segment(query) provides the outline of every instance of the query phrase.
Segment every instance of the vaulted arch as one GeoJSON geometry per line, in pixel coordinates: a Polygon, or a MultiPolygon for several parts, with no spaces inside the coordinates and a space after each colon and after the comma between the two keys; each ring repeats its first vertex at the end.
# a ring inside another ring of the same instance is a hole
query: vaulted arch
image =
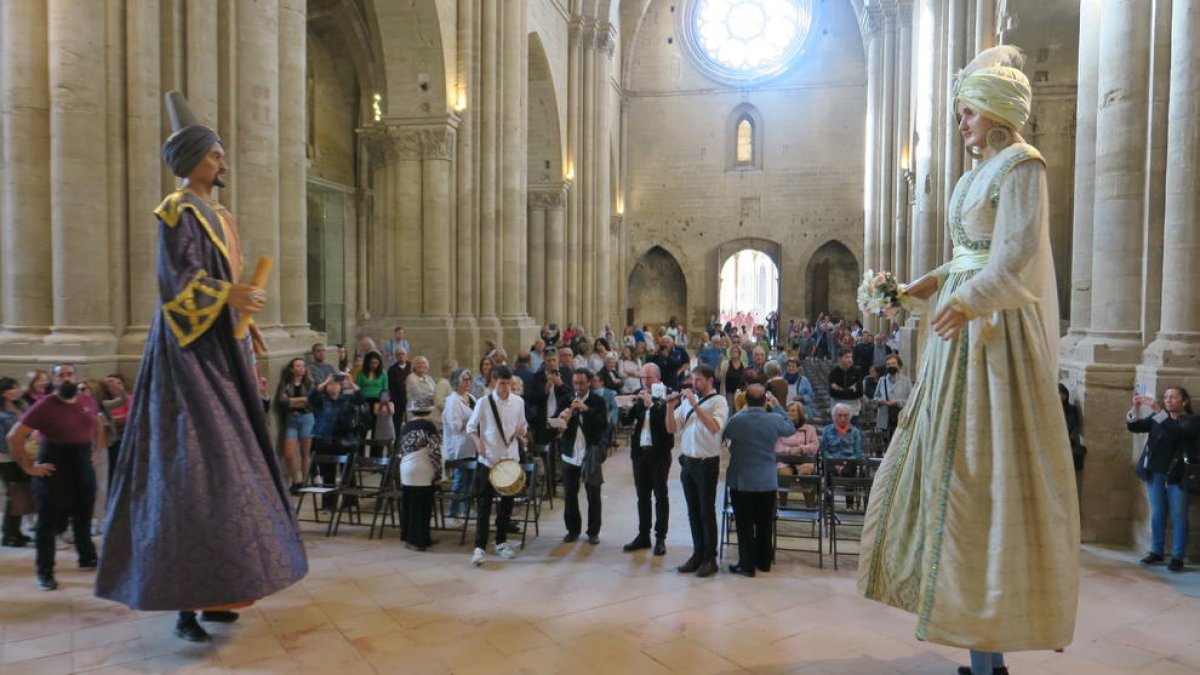
{"type": "Polygon", "coordinates": [[[638,324],[659,325],[665,324],[673,317],[685,323],[687,315],[687,283],[683,270],[675,256],[660,246],[654,246],[638,259],[629,275],[628,284],[629,304],[627,308],[628,318],[638,324]]]}

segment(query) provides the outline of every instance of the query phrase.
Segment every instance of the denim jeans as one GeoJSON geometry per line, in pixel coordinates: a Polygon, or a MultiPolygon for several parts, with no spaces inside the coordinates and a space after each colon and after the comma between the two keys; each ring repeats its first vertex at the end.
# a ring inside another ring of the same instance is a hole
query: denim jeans
{"type": "Polygon", "coordinates": [[[970,650],[971,668],[973,675],[990,675],[997,668],[1005,667],[1003,653],[985,652],[970,650]]]}
{"type": "Polygon", "coordinates": [[[470,498],[470,494],[473,483],[473,471],[465,467],[465,460],[462,465],[453,466],[452,471],[451,492],[454,496],[450,502],[450,517],[465,518],[470,498]]]}
{"type": "Polygon", "coordinates": [[[1172,525],[1172,557],[1183,559],[1185,555],[1189,530],[1188,515],[1189,495],[1180,484],[1167,484],[1166,474],[1161,472],[1153,472],[1147,484],[1147,491],[1151,514],[1151,523],[1152,553],[1164,554],[1166,521],[1169,512],[1172,525]]]}

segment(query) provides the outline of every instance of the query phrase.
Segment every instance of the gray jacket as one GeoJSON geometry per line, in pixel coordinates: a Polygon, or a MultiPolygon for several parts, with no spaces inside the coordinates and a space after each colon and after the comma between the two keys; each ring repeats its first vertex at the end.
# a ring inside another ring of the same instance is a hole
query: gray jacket
{"type": "Polygon", "coordinates": [[[782,409],[777,408],[775,412],[768,412],[763,408],[747,407],[732,416],[724,429],[723,436],[729,443],[730,459],[726,474],[726,483],[730,489],[747,492],[770,492],[778,489],[775,446],[780,439],[792,436],[797,431],[782,409]]]}

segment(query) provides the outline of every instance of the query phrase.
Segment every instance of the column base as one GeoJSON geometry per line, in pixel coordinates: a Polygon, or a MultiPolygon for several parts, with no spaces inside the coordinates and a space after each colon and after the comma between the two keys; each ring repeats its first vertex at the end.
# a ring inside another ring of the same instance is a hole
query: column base
{"type": "Polygon", "coordinates": [[[510,363],[514,363],[518,352],[529,348],[540,335],[541,328],[529,315],[509,315],[500,317],[500,325],[502,338],[501,343],[508,353],[510,363]]]}
{"type": "Polygon", "coordinates": [[[473,373],[477,370],[479,356],[479,345],[481,345],[479,320],[473,316],[456,316],[453,321],[454,331],[456,335],[454,355],[460,367],[470,368],[473,373]]]}
{"type": "Polygon", "coordinates": [[[1074,344],[1070,354],[1063,353],[1064,359],[1090,363],[1119,365],[1124,364],[1132,365],[1140,363],[1143,349],[1143,345],[1139,334],[1125,331],[1102,332],[1098,331],[1089,331],[1084,337],[1074,344]]]}
{"type": "Polygon", "coordinates": [[[1200,372],[1200,334],[1190,333],[1160,333],[1155,340],[1144,350],[1143,365],[1169,369],[1178,370],[1182,376],[1186,376],[1190,373],[1200,372]]]}

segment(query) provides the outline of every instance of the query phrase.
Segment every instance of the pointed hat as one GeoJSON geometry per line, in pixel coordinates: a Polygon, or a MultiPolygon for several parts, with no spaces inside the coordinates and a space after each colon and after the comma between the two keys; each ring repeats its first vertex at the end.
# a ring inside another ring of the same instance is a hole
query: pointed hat
{"type": "Polygon", "coordinates": [[[195,168],[214,145],[221,142],[216,132],[198,122],[187,100],[181,92],[173,90],[166,93],[165,100],[173,132],[163,145],[161,155],[164,162],[178,178],[188,177],[195,168]]]}

